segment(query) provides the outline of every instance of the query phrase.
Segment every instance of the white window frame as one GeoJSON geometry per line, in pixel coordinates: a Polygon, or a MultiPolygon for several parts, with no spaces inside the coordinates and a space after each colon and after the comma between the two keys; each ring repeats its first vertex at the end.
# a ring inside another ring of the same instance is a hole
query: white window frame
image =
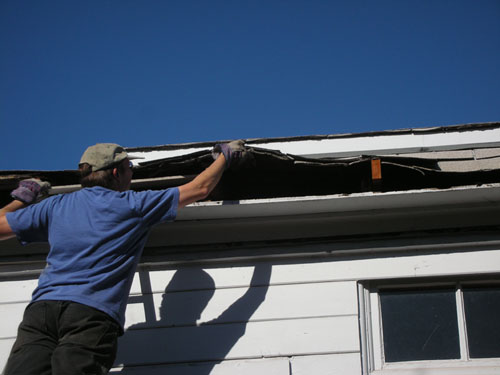
{"type": "Polygon", "coordinates": [[[500,276],[496,276],[473,279],[461,277],[442,279],[424,279],[364,281],[358,284],[361,349],[363,375],[408,375],[418,373],[429,375],[459,375],[463,374],[488,375],[500,375],[500,358],[471,359],[468,352],[466,327],[463,294],[463,285],[500,285],[500,276]],[[384,287],[396,288],[435,287],[439,286],[454,286],[456,290],[457,312],[460,350],[461,358],[453,360],[436,360],[397,362],[385,363],[384,354],[381,310],[379,293],[384,287]]]}

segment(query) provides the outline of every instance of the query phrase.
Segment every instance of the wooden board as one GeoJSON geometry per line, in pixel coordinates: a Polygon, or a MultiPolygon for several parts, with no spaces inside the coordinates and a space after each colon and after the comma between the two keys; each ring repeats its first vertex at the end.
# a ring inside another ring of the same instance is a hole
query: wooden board
{"type": "Polygon", "coordinates": [[[359,351],[358,320],[356,316],[300,319],[258,322],[212,325],[205,325],[197,327],[180,327],[138,330],[128,331],[120,340],[117,364],[132,365],[153,364],[198,361],[289,356],[296,354],[309,354],[359,351]]]}
{"type": "Polygon", "coordinates": [[[0,304],[6,303],[17,302],[29,302],[33,291],[36,287],[38,283],[37,278],[27,280],[5,281],[1,281],[0,284],[1,291],[0,296],[0,304]]]}
{"type": "Polygon", "coordinates": [[[4,370],[3,369],[5,366],[12,347],[14,343],[15,339],[0,339],[0,369],[4,370]]]}
{"type": "Polygon", "coordinates": [[[289,362],[287,358],[275,358],[271,359],[247,360],[241,360],[225,361],[218,363],[211,362],[186,364],[147,366],[130,367],[116,368],[109,372],[112,375],[167,375],[238,375],[252,375],[261,374],[284,375],[289,375],[289,362]]]}
{"type": "MultiPolygon", "coordinates": [[[[358,280],[456,275],[499,273],[500,250],[465,251],[458,246],[456,252],[436,254],[417,254],[354,259],[322,258],[314,262],[309,259],[292,263],[256,263],[258,267],[220,264],[204,270],[205,278],[196,278],[202,268],[182,268],[183,279],[168,292],[175,298],[168,305],[185,306],[177,312],[190,312],[199,299],[209,299],[197,321],[206,324],[198,327],[186,316],[181,316],[167,324],[161,322],[160,309],[164,291],[174,278],[178,270],[157,270],[136,275],[128,313],[129,325],[136,325],[122,338],[118,360],[130,366],[125,371],[132,371],[131,364],[148,367],[163,364],[175,365],[175,370],[180,374],[190,366],[178,362],[218,361],[224,359],[219,365],[221,374],[230,373],[232,366],[250,360],[277,358],[279,364],[269,362],[269,366],[280,366],[290,361],[291,368],[306,374],[317,362],[318,374],[331,368],[331,374],[336,374],[331,364],[338,363],[339,369],[359,355],[359,337],[357,315],[356,284],[358,280]],[[257,306],[253,310],[247,304],[228,315],[222,314],[249,292],[257,306]],[[145,305],[151,308],[147,314],[145,305]],[[211,322],[222,315],[221,320],[211,322]],[[345,355],[348,359],[338,359],[345,355]]],[[[0,282],[0,319],[4,322],[0,327],[0,369],[4,365],[13,343],[13,337],[36,280],[0,282]]],[[[248,368],[261,368],[253,363],[248,368]]]]}
{"type": "Polygon", "coordinates": [[[357,295],[356,282],[333,282],[253,287],[226,288],[214,290],[200,290],[157,294],[129,298],[132,303],[128,304],[126,315],[126,324],[129,328],[141,322],[143,327],[152,326],[194,325],[216,320],[218,324],[224,323],[326,316],[343,315],[357,315],[357,295]],[[153,309],[156,321],[148,321],[147,309],[153,309]]]}
{"type": "Polygon", "coordinates": [[[350,353],[346,354],[317,355],[294,357],[290,359],[291,367],[291,374],[296,375],[359,375],[362,373],[361,368],[361,359],[359,353],[350,353]]]}
{"type": "MultiPolygon", "coordinates": [[[[363,259],[321,259],[316,262],[301,262],[297,260],[290,264],[272,264],[272,269],[269,283],[273,285],[286,284],[297,284],[311,282],[337,281],[428,276],[435,276],[461,274],[494,273],[500,271],[500,249],[480,251],[464,251],[457,245],[457,252],[451,252],[431,255],[427,254],[406,256],[401,256],[397,254],[363,259]]],[[[249,286],[254,272],[254,266],[229,266],[209,269],[205,270],[214,281],[218,288],[249,286]]],[[[176,271],[172,270],[149,271],[150,287],[153,292],[162,293],[176,271]]],[[[206,289],[206,282],[195,277],[191,279],[186,276],[186,282],[179,290],[187,290],[206,289]]],[[[136,276],[131,293],[140,295],[141,289],[138,274],[136,276]]],[[[186,272],[198,272],[200,268],[185,268],[186,272]]]]}
{"type": "Polygon", "coordinates": [[[4,322],[0,326],[0,339],[12,338],[17,336],[17,332],[18,326],[21,323],[25,309],[29,302],[21,302],[23,303],[4,304],[0,305],[0,322],[4,322]]]}

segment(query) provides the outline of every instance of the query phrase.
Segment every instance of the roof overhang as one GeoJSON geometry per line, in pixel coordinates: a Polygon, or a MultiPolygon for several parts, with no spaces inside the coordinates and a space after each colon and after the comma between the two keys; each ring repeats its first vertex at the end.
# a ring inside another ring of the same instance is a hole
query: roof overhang
{"type": "MultiPolygon", "coordinates": [[[[500,147],[500,123],[485,123],[481,124],[470,124],[440,127],[419,128],[351,134],[322,135],[285,138],[251,139],[246,140],[247,144],[254,147],[276,150],[282,153],[312,158],[339,157],[347,157],[363,155],[385,155],[450,150],[457,150],[469,148],[477,148],[500,147]]],[[[145,162],[159,159],[175,157],[197,152],[210,150],[216,142],[173,145],[128,148],[127,150],[144,157],[145,162]]]]}

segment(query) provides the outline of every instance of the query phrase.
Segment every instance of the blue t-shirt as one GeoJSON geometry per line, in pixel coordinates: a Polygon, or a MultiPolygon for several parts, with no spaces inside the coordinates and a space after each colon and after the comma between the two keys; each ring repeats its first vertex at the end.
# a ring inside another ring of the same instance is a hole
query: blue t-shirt
{"type": "Polygon", "coordinates": [[[39,279],[38,286],[33,293],[32,301],[45,300],[68,300],[84,304],[103,311],[108,314],[123,326],[126,304],[134,273],[151,227],[160,222],[175,220],[177,212],[179,193],[178,188],[155,191],[136,192],[132,191],[119,192],[100,187],[84,188],[74,193],[55,196],[21,210],[7,214],[7,222],[22,244],[33,242],[49,242],[50,246],[46,267],[39,279]]]}

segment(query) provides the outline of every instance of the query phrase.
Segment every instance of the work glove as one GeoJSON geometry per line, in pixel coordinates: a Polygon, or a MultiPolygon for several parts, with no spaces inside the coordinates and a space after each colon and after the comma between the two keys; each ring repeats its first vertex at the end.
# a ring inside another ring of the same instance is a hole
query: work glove
{"type": "Polygon", "coordinates": [[[17,188],[11,192],[11,197],[17,200],[21,201],[27,205],[29,205],[38,201],[39,201],[48,195],[48,192],[51,186],[49,182],[44,182],[38,179],[27,179],[19,182],[18,188],[17,188]]]}
{"type": "Polygon", "coordinates": [[[238,140],[227,143],[216,144],[212,151],[212,156],[216,159],[221,153],[225,156],[226,169],[238,167],[242,164],[243,160],[248,159],[249,153],[244,145],[246,143],[242,140],[238,140]]]}

